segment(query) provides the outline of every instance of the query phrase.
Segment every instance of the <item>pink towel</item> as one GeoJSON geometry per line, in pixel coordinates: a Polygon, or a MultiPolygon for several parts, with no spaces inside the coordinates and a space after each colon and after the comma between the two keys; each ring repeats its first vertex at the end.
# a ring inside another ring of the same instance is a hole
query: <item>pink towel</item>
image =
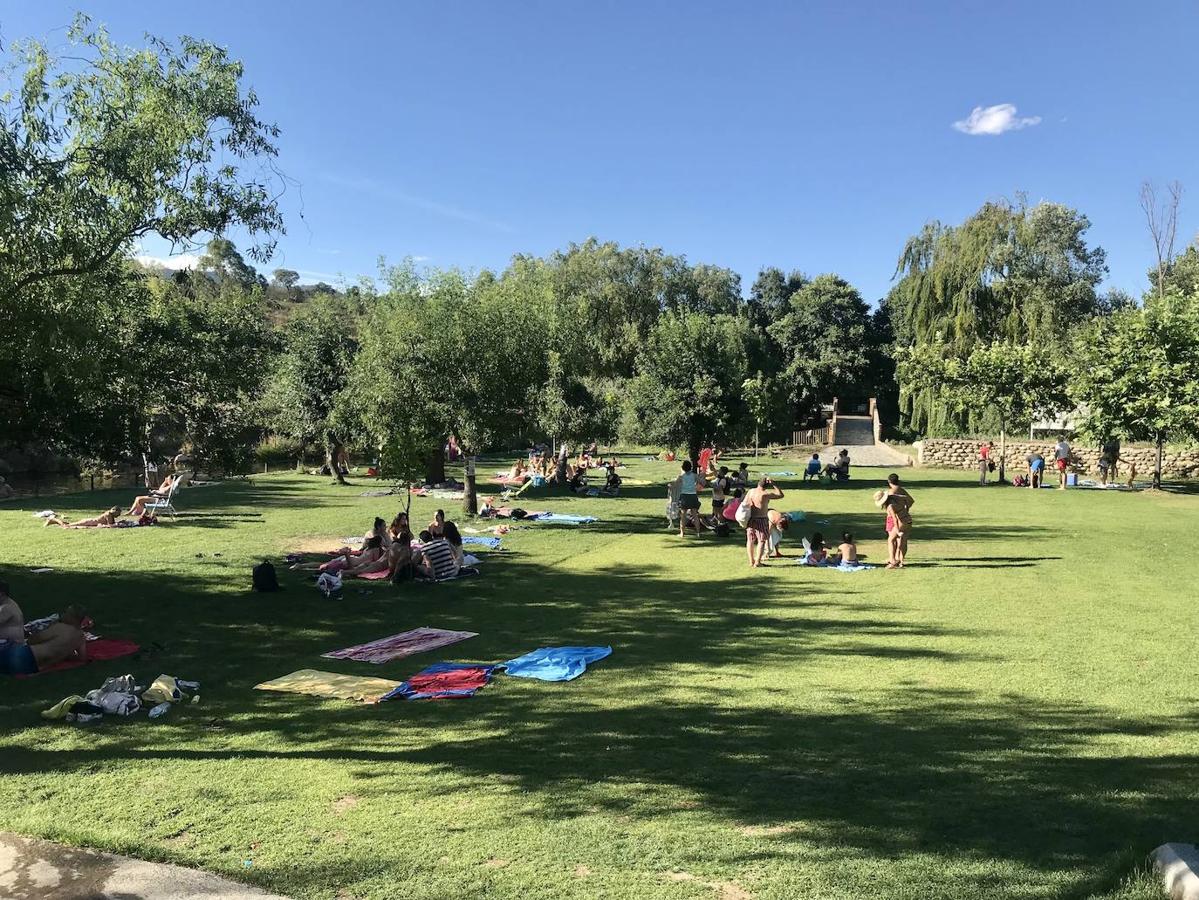
{"type": "Polygon", "coordinates": [[[361,574],[356,577],[367,580],[385,580],[388,576],[387,570],[381,570],[379,571],[361,574]]]}
{"type": "Polygon", "coordinates": [[[390,636],[367,643],[321,654],[324,658],[347,659],[378,664],[453,644],[478,635],[477,633],[449,631],[435,628],[421,627],[410,631],[390,636]]]}

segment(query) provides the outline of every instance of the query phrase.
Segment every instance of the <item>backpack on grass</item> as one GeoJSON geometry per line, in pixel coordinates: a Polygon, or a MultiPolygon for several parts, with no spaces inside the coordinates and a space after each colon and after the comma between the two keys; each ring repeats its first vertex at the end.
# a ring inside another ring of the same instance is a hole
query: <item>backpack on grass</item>
{"type": "Polygon", "coordinates": [[[280,590],[275,569],[272,563],[265,561],[255,566],[252,571],[252,583],[254,591],[263,592],[275,592],[280,590]]]}

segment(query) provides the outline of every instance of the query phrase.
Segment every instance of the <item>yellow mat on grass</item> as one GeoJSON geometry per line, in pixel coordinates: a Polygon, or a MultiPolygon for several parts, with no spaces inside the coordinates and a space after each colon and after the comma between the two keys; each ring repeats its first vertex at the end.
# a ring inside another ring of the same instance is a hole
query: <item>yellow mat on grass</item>
{"type": "Polygon", "coordinates": [[[400,682],[381,678],[346,675],[311,669],[303,669],[257,685],[254,689],[303,694],[373,703],[378,703],[385,696],[399,686],[400,682]]]}

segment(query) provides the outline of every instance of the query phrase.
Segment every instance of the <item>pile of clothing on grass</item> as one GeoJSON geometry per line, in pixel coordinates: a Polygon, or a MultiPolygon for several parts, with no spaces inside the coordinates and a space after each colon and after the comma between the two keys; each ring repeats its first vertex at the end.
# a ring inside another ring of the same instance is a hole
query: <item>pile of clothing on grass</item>
{"type": "Polygon", "coordinates": [[[41,713],[43,719],[62,720],[75,724],[90,724],[102,720],[105,716],[129,717],[146,708],[149,718],[158,718],[166,714],[174,704],[186,701],[199,703],[199,682],[182,680],[166,674],[159,675],[149,686],[138,685],[132,674],[107,678],[101,686],[83,695],[73,695],[65,698],[41,713]]]}

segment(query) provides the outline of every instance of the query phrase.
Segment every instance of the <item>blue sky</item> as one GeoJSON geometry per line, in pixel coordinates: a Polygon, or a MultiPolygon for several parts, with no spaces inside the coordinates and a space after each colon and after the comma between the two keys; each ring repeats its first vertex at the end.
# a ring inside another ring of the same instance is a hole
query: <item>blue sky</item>
{"type": "Polygon", "coordinates": [[[1192,2],[872,2],[520,2],[506,3],[262,2],[33,4],[0,2],[0,31],[6,41],[32,34],[61,45],[74,8],[82,8],[123,42],[187,33],[220,42],[243,61],[265,117],[282,127],[280,167],[298,183],[283,200],[287,226],[275,264],[303,271],[308,280],[375,273],[377,256],[418,258],[428,265],[501,268],[515,252],[545,253],[590,236],[655,247],[740,271],[746,289],[761,266],[839,272],[874,302],[887,291],[903,241],[929,219],[958,222],[986,200],[1020,192],[1078,207],[1092,220],[1091,241],[1107,249],[1111,284],[1141,294],[1153,254],[1137,199],[1144,178],[1186,185],[1179,232],[1184,243],[1199,230],[1198,6],[1192,2]],[[975,117],[986,128],[1023,125],[994,135],[954,129],[977,108],[1001,107],[975,117]]]}

